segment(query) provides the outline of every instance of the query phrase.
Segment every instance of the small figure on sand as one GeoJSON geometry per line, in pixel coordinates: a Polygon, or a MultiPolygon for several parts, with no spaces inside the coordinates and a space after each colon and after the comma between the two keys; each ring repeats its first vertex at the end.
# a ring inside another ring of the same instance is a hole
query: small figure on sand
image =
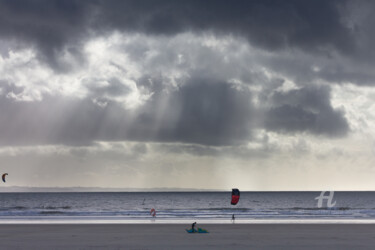
{"type": "Polygon", "coordinates": [[[192,225],[192,229],[191,229],[194,234],[195,230],[194,228],[196,224],[196,223],[195,221],[192,225]]]}
{"type": "Polygon", "coordinates": [[[153,217],[157,216],[156,215],[156,211],[153,207],[150,211],[150,213],[152,216],[153,217]]]}
{"type": "Polygon", "coordinates": [[[234,222],[235,218],[235,215],[233,213],[232,215],[232,219],[234,222]]]}

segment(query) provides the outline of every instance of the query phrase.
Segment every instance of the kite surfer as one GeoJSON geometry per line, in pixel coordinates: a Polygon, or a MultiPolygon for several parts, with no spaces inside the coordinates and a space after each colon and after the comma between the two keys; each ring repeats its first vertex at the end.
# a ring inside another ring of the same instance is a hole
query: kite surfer
{"type": "Polygon", "coordinates": [[[196,232],[195,231],[194,226],[195,228],[196,222],[195,222],[193,223],[192,224],[192,233],[196,232]]]}
{"type": "Polygon", "coordinates": [[[6,180],[5,178],[8,174],[8,173],[4,173],[2,176],[2,179],[5,184],[6,180]]]}
{"type": "Polygon", "coordinates": [[[239,189],[232,189],[232,194],[231,205],[236,205],[238,202],[240,198],[240,193],[239,189]]]}

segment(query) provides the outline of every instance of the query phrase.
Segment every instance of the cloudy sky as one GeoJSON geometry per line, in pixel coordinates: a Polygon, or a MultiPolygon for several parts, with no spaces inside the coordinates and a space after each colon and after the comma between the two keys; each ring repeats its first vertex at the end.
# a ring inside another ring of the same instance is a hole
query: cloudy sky
{"type": "Polygon", "coordinates": [[[0,171],[9,173],[7,185],[47,187],[174,188],[227,189],[237,187],[243,190],[375,190],[375,15],[375,3],[371,1],[225,1],[215,0],[167,1],[163,0],[141,1],[75,1],[71,0],[17,1],[0,1],[0,171]]]}

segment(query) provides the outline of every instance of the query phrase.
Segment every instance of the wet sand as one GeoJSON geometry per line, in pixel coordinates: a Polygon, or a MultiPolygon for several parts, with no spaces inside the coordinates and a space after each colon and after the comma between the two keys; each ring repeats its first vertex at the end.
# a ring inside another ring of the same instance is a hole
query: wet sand
{"type": "Polygon", "coordinates": [[[375,224],[210,224],[204,225],[198,224],[198,227],[207,229],[210,233],[206,234],[189,234],[184,230],[190,226],[181,224],[93,224],[89,225],[77,224],[22,224],[14,225],[0,225],[0,249],[190,249],[295,249],[375,249],[375,224]]]}

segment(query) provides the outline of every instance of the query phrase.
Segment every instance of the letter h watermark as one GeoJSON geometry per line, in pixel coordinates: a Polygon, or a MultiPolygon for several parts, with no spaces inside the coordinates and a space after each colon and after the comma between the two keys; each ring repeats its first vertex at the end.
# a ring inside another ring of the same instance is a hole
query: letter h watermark
{"type": "Polygon", "coordinates": [[[314,199],[318,200],[318,208],[321,208],[323,204],[323,201],[324,199],[327,200],[327,207],[330,208],[334,207],[336,205],[336,201],[335,200],[333,204],[332,202],[334,194],[334,191],[329,191],[329,196],[325,196],[325,193],[328,191],[322,191],[320,195],[321,196],[319,196],[314,199]]]}

